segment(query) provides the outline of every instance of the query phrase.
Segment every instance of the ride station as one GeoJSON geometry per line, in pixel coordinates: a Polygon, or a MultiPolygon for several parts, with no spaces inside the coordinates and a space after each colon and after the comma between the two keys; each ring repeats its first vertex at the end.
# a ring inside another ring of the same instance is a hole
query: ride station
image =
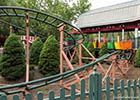
{"type": "Polygon", "coordinates": [[[102,43],[103,43],[103,39],[106,38],[108,50],[109,49],[113,49],[118,50],[116,49],[123,50],[137,50],[140,44],[139,43],[139,38],[140,18],[140,14],[138,13],[140,9],[139,8],[139,1],[138,0],[134,1],[115,5],[107,7],[97,9],[89,11],[81,15],[78,19],[77,23],[78,27],[82,30],[83,33],[88,34],[98,34],[97,41],[95,38],[93,42],[95,48],[100,48],[102,43]],[[97,45],[94,44],[98,41],[100,43],[97,45]],[[104,37],[105,38],[102,38],[100,37],[104,37]]]}

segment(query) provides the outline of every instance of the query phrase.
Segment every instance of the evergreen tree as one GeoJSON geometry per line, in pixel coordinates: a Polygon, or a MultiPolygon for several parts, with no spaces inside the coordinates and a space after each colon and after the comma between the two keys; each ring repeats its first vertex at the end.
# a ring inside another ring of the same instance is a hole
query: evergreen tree
{"type": "Polygon", "coordinates": [[[103,56],[103,55],[108,53],[108,50],[105,44],[103,43],[99,51],[99,57],[103,56]]]}
{"type": "Polygon", "coordinates": [[[24,73],[25,75],[25,62],[24,49],[23,44],[19,37],[15,35],[10,35],[12,36],[9,36],[4,45],[3,52],[3,53],[0,64],[1,74],[5,79],[10,80],[15,80],[20,78],[23,77],[24,73]]]}
{"type": "Polygon", "coordinates": [[[140,67],[140,49],[139,47],[136,53],[136,55],[134,59],[134,66],[136,67],[140,67]]]}
{"type": "Polygon", "coordinates": [[[59,50],[59,44],[57,40],[56,40],[54,36],[50,35],[52,36],[49,36],[47,40],[45,42],[43,46],[42,50],[40,54],[39,61],[39,68],[40,72],[47,76],[54,75],[59,73],[59,66],[60,62],[59,59],[60,61],[59,50]]]}
{"type": "Polygon", "coordinates": [[[37,65],[38,65],[39,58],[41,50],[42,50],[43,44],[42,40],[38,37],[37,37],[35,41],[33,43],[31,47],[31,51],[30,60],[30,64],[37,65]]]}
{"type": "Polygon", "coordinates": [[[90,52],[90,54],[91,52],[94,57],[95,55],[95,50],[93,45],[92,42],[89,42],[87,46],[87,47],[90,52]]]}

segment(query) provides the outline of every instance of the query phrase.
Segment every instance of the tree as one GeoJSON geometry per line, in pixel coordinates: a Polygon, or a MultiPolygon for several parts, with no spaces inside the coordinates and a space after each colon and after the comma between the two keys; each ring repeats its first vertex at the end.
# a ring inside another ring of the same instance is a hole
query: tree
{"type": "Polygon", "coordinates": [[[75,22],[77,18],[82,14],[90,9],[91,5],[91,3],[87,0],[77,0],[77,2],[75,3],[73,3],[74,12],[75,18],[75,22]]]}
{"type": "MultiPolygon", "coordinates": [[[[43,12],[45,12],[62,19],[70,23],[76,22],[76,20],[79,16],[81,14],[85,12],[90,9],[91,5],[91,3],[87,0],[76,0],[76,3],[75,0],[69,0],[71,1],[67,0],[20,0],[19,3],[20,4],[22,5],[20,6],[27,7],[28,4],[28,8],[39,10],[43,12]]],[[[51,34],[55,35],[58,34],[58,30],[53,28],[54,27],[50,27],[50,25],[44,25],[41,23],[39,23],[35,21],[32,22],[35,24],[39,24],[37,25],[36,25],[32,28],[36,31],[33,32],[40,32],[42,34],[46,34],[44,35],[49,36],[50,34],[53,35],[51,34]],[[46,32],[47,30],[47,34],[46,32]]],[[[47,18],[47,21],[51,21],[52,20],[51,18],[47,18]]],[[[62,22],[56,22],[58,21],[54,22],[59,24],[62,22]]],[[[66,27],[64,28],[68,28],[70,27],[66,27]]],[[[41,18],[41,15],[40,16],[41,18]]],[[[31,20],[30,21],[31,23],[31,20]]]]}
{"type": "Polygon", "coordinates": [[[139,47],[136,53],[136,55],[134,59],[134,66],[136,67],[140,67],[140,49],[139,47]]]}
{"type": "Polygon", "coordinates": [[[59,50],[59,45],[57,41],[54,36],[50,35],[52,36],[49,36],[47,40],[45,42],[43,46],[42,50],[40,54],[39,62],[39,66],[38,64],[40,72],[47,76],[54,75],[59,73],[59,66],[60,62],[59,59],[60,61],[59,50]]]}
{"type": "MultiPolygon", "coordinates": [[[[54,16],[58,17],[70,23],[76,22],[76,20],[79,16],[81,14],[89,10],[91,6],[91,3],[87,0],[2,0],[0,3],[1,6],[17,6],[29,8],[38,10],[44,12],[49,13],[54,16]]],[[[40,32],[42,34],[46,36],[48,36],[53,34],[54,35],[58,34],[58,30],[48,25],[41,23],[38,22],[34,20],[30,20],[30,30],[32,30],[36,33],[40,32]]],[[[21,27],[25,27],[25,20],[21,19],[23,18],[17,18],[5,17],[2,19],[6,20],[6,21],[21,27]]],[[[8,36],[9,34],[9,26],[5,27],[5,24],[1,23],[0,32],[2,36],[8,36]]],[[[30,16],[35,16],[35,14],[30,13],[30,16]]],[[[48,18],[47,21],[51,21],[51,18],[48,18]]],[[[59,24],[62,22],[56,22],[58,21],[54,22],[59,24]]],[[[20,12],[20,14],[24,14],[24,12],[20,12]]],[[[39,15],[40,18],[45,16],[43,16],[39,15]]],[[[11,11],[6,11],[9,12],[11,11]]],[[[68,28],[70,27],[65,27],[68,28]]],[[[17,12],[18,14],[18,11],[17,12]]]]}
{"type": "Polygon", "coordinates": [[[33,43],[31,47],[31,51],[30,60],[30,64],[38,65],[39,58],[41,50],[42,50],[43,44],[42,40],[38,37],[37,37],[35,41],[33,43]]]}
{"type": "Polygon", "coordinates": [[[92,42],[89,42],[87,47],[90,52],[91,52],[94,57],[95,55],[95,50],[93,45],[92,42]]]}
{"type": "MultiPolygon", "coordinates": [[[[9,30],[10,32],[9,25],[2,22],[4,20],[9,23],[11,23],[21,27],[26,25],[24,24],[22,24],[26,21],[22,19],[24,18],[19,18],[5,17],[1,17],[0,22],[1,27],[0,28],[0,34],[1,32],[0,37],[8,37],[9,35],[9,30]]],[[[1,0],[0,2],[0,6],[20,6],[20,4],[16,1],[21,1],[19,0],[1,0]]],[[[5,12],[10,13],[10,11],[8,10],[5,12]]]]}
{"type": "Polygon", "coordinates": [[[10,35],[12,36],[9,36],[4,45],[3,52],[3,53],[0,64],[1,74],[5,79],[10,80],[15,80],[20,78],[23,77],[24,73],[25,75],[25,56],[24,56],[25,54],[23,44],[19,37],[15,35],[10,35]]]}
{"type": "Polygon", "coordinates": [[[108,53],[108,50],[105,44],[103,43],[99,51],[99,57],[103,56],[103,55],[108,53]]]}

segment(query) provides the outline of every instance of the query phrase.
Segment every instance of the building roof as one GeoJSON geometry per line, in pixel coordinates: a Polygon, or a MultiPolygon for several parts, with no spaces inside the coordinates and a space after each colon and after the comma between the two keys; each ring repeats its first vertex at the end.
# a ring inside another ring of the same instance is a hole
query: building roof
{"type": "Polygon", "coordinates": [[[122,23],[126,23],[135,21],[140,20],[140,0],[134,0],[132,1],[131,1],[123,3],[110,6],[106,7],[104,7],[92,10],[85,13],[79,16],[78,20],[77,21],[77,26],[80,28],[93,27],[98,26],[109,25],[122,23]]]}

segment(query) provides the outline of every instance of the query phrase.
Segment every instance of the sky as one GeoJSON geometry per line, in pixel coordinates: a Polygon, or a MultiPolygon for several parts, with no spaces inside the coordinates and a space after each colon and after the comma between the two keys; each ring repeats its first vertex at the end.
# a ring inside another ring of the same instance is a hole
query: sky
{"type": "Polygon", "coordinates": [[[107,6],[116,4],[129,1],[133,1],[131,0],[89,0],[92,4],[91,10],[92,9],[94,9],[107,6]]]}

